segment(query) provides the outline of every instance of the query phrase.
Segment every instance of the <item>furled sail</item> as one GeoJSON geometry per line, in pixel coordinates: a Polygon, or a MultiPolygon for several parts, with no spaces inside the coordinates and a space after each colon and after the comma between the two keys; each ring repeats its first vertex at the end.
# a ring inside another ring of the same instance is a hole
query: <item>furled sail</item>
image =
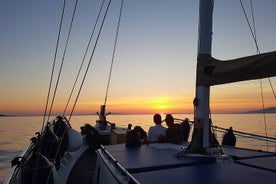
{"type": "Polygon", "coordinates": [[[276,76],[276,51],[271,52],[240,58],[225,61],[221,61],[211,57],[210,55],[203,54],[199,55],[198,59],[197,68],[197,86],[209,86],[237,82],[241,81],[259,79],[269,77],[276,76]]]}

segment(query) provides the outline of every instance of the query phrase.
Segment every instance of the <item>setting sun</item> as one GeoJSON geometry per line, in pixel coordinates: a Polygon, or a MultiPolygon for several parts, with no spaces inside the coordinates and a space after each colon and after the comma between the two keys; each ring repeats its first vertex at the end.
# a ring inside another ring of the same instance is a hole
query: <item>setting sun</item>
{"type": "Polygon", "coordinates": [[[157,97],[151,100],[153,101],[149,102],[152,104],[150,104],[153,110],[166,110],[171,109],[172,105],[170,99],[167,97],[157,97]]]}

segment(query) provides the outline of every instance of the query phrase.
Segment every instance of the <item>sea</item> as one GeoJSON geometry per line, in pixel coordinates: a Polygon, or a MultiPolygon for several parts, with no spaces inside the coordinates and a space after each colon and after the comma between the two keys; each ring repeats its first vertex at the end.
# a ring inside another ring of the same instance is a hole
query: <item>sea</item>
{"type": "MultiPolygon", "coordinates": [[[[42,127],[43,117],[39,116],[23,116],[21,117],[17,116],[15,117],[0,117],[0,183],[3,183],[8,174],[11,167],[11,161],[14,157],[18,156],[25,147],[29,141],[35,134],[35,132],[40,131],[42,127]]],[[[272,113],[264,115],[260,114],[212,114],[212,121],[214,126],[218,126],[223,128],[227,128],[231,127],[235,130],[243,132],[256,134],[265,136],[265,135],[276,138],[276,114],[272,113]]],[[[149,127],[153,125],[153,115],[149,114],[144,115],[111,115],[107,117],[108,121],[112,122],[121,127],[126,127],[132,123],[132,127],[137,126],[141,126],[146,131],[148,131],[149,127]]],[[[78,131],[80,131],[80,127],[87,123],[94,125],[99,116],[95,115],[91,115],[89,116],[75,116],[70,119],[71,126],[78,131]]],[[[193,114],[175,114],[173,118],[182,119],[188,118],[193,121],[193,114]]],[[[270,145],[270,151],[276,151],[276,143],[270,145]]],[[[164,114],[161,118],[165,118],[164,114]]]]}

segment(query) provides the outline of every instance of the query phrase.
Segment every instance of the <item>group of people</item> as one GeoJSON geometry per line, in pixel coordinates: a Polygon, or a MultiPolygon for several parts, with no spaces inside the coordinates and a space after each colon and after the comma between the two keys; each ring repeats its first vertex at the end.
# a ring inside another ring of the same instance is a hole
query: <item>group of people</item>
{"type": "Polygon", "coordinates": [[[153,120],[155,124],[156,125],[150,127],[148,132],[147,141],[152,142],[162,142],[179,143],[183,141],[187,141],[189,136],[190,128],[190,126],[188,120],[184,120],[181,124],[174,123],[174,119],[172,115],[171,114],[167,114],[165,120],[166,124],[168,128],[162,126],[162,118],[160,114],[156,114],[153,116],[153,120]]]}
{"type": "MultiPolygon", "coordinates": [[[[171,114],[167,114],[165,120],[164,120],[167,126],[167,128],[162,125],[162,118],[160,114],[155,114],[153,117],[153,121],[155,125],[150,127],[148,133],[148,135],[140,126],[136,126],[134,129],[129,131],[127,135],[127,139],[126,146],[138,146],[144,143],[156,143],[161,142],[176,143],[180,143],[184,141],[188,141],[189,136],[190,132],[190,127],[189,120],[187,119],[180,123],[174,123],[174,119],[175,120],[171,114]]],[[[234,134],[233,133],[232,126],[224,136],[222,141],[222,145],[224,145],[235,146],[236,142],[236,139],[234,134]]],[[[211,147],[215,147],[219,145],[219,144],[215,136],[210,129],[210,135],[209,139],[211,147]]],[[[194,131],[193,138],[196,134],[194,131]]],[[[202,141],[201,139],[200,142],[202,141]]]]}

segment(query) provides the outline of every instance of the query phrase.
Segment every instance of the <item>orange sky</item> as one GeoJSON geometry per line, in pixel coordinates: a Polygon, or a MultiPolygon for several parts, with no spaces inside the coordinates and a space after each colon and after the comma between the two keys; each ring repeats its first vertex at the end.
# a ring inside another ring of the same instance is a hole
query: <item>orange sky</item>
{"type": "MultiPolygon", "coordinates": [[[[153,96],[119,97],[107,100],[107,106],[106,111],[114,113],[135,114],[141,114],[148,113],[152,114],[157,113],[163,113],[165,114],[170,113],[174,114],[179,113],[193,113],[193,107],[192,103],[193,99],[192,95],[186,97],[174,96],[153,96]]],[[[250,110],[262,109],[261,95],[257,93],[250,93],[246,90],[235,90],[230,93],[222,93],[223,90],[230,91],[234,84],[221,87],[218,86],[211,88],[211,97],[210,101],[211,103],[210,107],[212,113],[229,113],[242,112],[250,110]]],[[[42,115],[44,112],[45,102],[37,97],[25,97],[19,96],[19,97],[2,101],[0,107],[0,114],[27,115],[42,115]]],[[[103,101],[101,100],[86,100],[80,99],[76,107],[74,114],[93,114],[99,111],[103,101]]],[[[61,114],[65,108],[64,101],[57,100],[53,108],[53,114],[61,114]]],[[[271,92],[265,92],[265,107],[270,107],[275,106],[275,100],[271,92]]],[[[67,113],[71,112],[72,104],[67,112],[67,113]]],[[[233,89],[238,89],[241,84],[239,84],[233,89]]]]}

